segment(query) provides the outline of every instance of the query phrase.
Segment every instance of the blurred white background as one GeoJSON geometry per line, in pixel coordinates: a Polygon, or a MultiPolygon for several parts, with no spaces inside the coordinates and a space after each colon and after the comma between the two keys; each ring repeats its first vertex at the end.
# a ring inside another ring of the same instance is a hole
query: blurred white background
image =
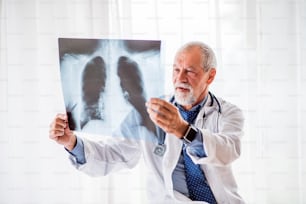
{"type": "Polygon", "coordinates": [[[57,37],[104,38],[141,39],[162,40],[164,44],[165,92],[172,93],[171,68],[174,52],[185,42],[192,40],[201,40],[210,45],[216,52],[218,60],[217,78],[211,88],[212,92],[243,108],[246,119],[241,158],[234,163],[235,174],[239,185],[240,192],[247,202],[253,204],[301,204],[306,203],[306,128],[301,121],[306,121],[306,0],[133,0],[0,0],[0,204],[58,204],[145,203],[143,163],[133,170],[120,172],[109,177],[91,178],[75,170],[70,164],[64,149],[48,138],[49,123],[58,112],[65,112],[60,82],[57,37]]]}

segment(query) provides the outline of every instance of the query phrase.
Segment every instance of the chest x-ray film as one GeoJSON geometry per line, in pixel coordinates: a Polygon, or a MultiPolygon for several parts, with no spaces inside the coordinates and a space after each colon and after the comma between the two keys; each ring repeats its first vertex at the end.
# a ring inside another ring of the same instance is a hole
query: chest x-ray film
{"type": "Polygon", "coordinates": [[[102,135],[110,135],[131,112],[137,113],[138,123],[140,126],[145,127],[150,131],[154,131],[155,126],[150,119],[146,111],[145,102],[151,97],[158,97],[163,94],[164,82],[163,71],[161,67],[161,41],[139,40],[96,39],[59,38],[59,45],[60,71],[61,76],[62,88],[66,110],[68,116],[70,129],[81,132],[102,135]]]}

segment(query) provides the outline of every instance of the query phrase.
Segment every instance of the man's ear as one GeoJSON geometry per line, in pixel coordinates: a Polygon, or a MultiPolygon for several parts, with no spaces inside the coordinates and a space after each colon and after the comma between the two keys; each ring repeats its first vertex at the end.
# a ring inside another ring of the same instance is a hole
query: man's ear
{"type": "Polygon", "coordinates": [[[207,81],[208,84],[211,84],[213,81],[215,77],[216,73],[216,69],[215,68],[211,68],[209,71],[209,77],[207,81]]]}

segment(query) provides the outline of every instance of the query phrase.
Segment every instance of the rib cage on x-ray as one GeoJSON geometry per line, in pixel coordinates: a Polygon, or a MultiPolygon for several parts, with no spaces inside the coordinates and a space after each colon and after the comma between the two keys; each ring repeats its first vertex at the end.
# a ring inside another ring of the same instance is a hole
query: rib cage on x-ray
{"type": "Polygon", "coordinates": [[[138,112],[142,120],[140,125],[145,126],[149,131],[154,132],[155,128],[146,111],[145,102],[150,97],[159,97],[163,92],[163,71],[161,71],[160,52],[161,41],[136,40],[94,39],[82,39],[60,38],[59,43],[60,68],[61,72],[62,87],[66,109],[69,120],[69,127],[73,130],[101,135],[105,134],[109,135],[117,128],[119,124],[130,111],[134,109],[138,112]]]}

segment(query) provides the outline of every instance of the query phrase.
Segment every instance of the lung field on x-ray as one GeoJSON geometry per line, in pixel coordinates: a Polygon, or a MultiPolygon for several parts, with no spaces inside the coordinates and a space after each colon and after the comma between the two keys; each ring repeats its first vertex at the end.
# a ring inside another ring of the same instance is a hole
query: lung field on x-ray
{"type": "Polygon", "coordinates": [[[103,114],[104,112],[103,94],[105,89],[106,79],[106,66],[104,61],[102,57],[96,56],[87,63],[83,71],[81,80],[82,86],[81,92],[82,94],[83,107],[81,115],[81,129],[91,120],[103,120],[104,118],[103,114]]]}
{"type": "Polygon", "coordinates": [[[142,120],[142,125],[147,126],[148,130],[154,133],[155,133],[155,126],[151,120],[150,119],[148,113],[147,113],[145,104],[146,100],[146,91],[144,90],[144,86],[142,74],[137,63],[129,58],[125,56],[121,56],[118,60],[118,64],[117,73],[120,79],[120,84],[122,91],[123,95],[128,102],[136,109],[141,116],[142,120]]]}
{"type": "Polygon", "coordinates": [[[78,39],[60,38],[59,43],[60,62],[62,87],[66,109],[69,120],[69,127],[73,130],[97,134],[110,134],[119,124],[131,109],[135,109],[140,115],[140,125],[145,126],[150,132],[155,132],[155,126],[150,119],[146,110],[145,103],[148,97],[157,97],[163,94],[163,78],[161,69],[160,54],[160,41],[131,40],[87,39],[78,39]]]}

